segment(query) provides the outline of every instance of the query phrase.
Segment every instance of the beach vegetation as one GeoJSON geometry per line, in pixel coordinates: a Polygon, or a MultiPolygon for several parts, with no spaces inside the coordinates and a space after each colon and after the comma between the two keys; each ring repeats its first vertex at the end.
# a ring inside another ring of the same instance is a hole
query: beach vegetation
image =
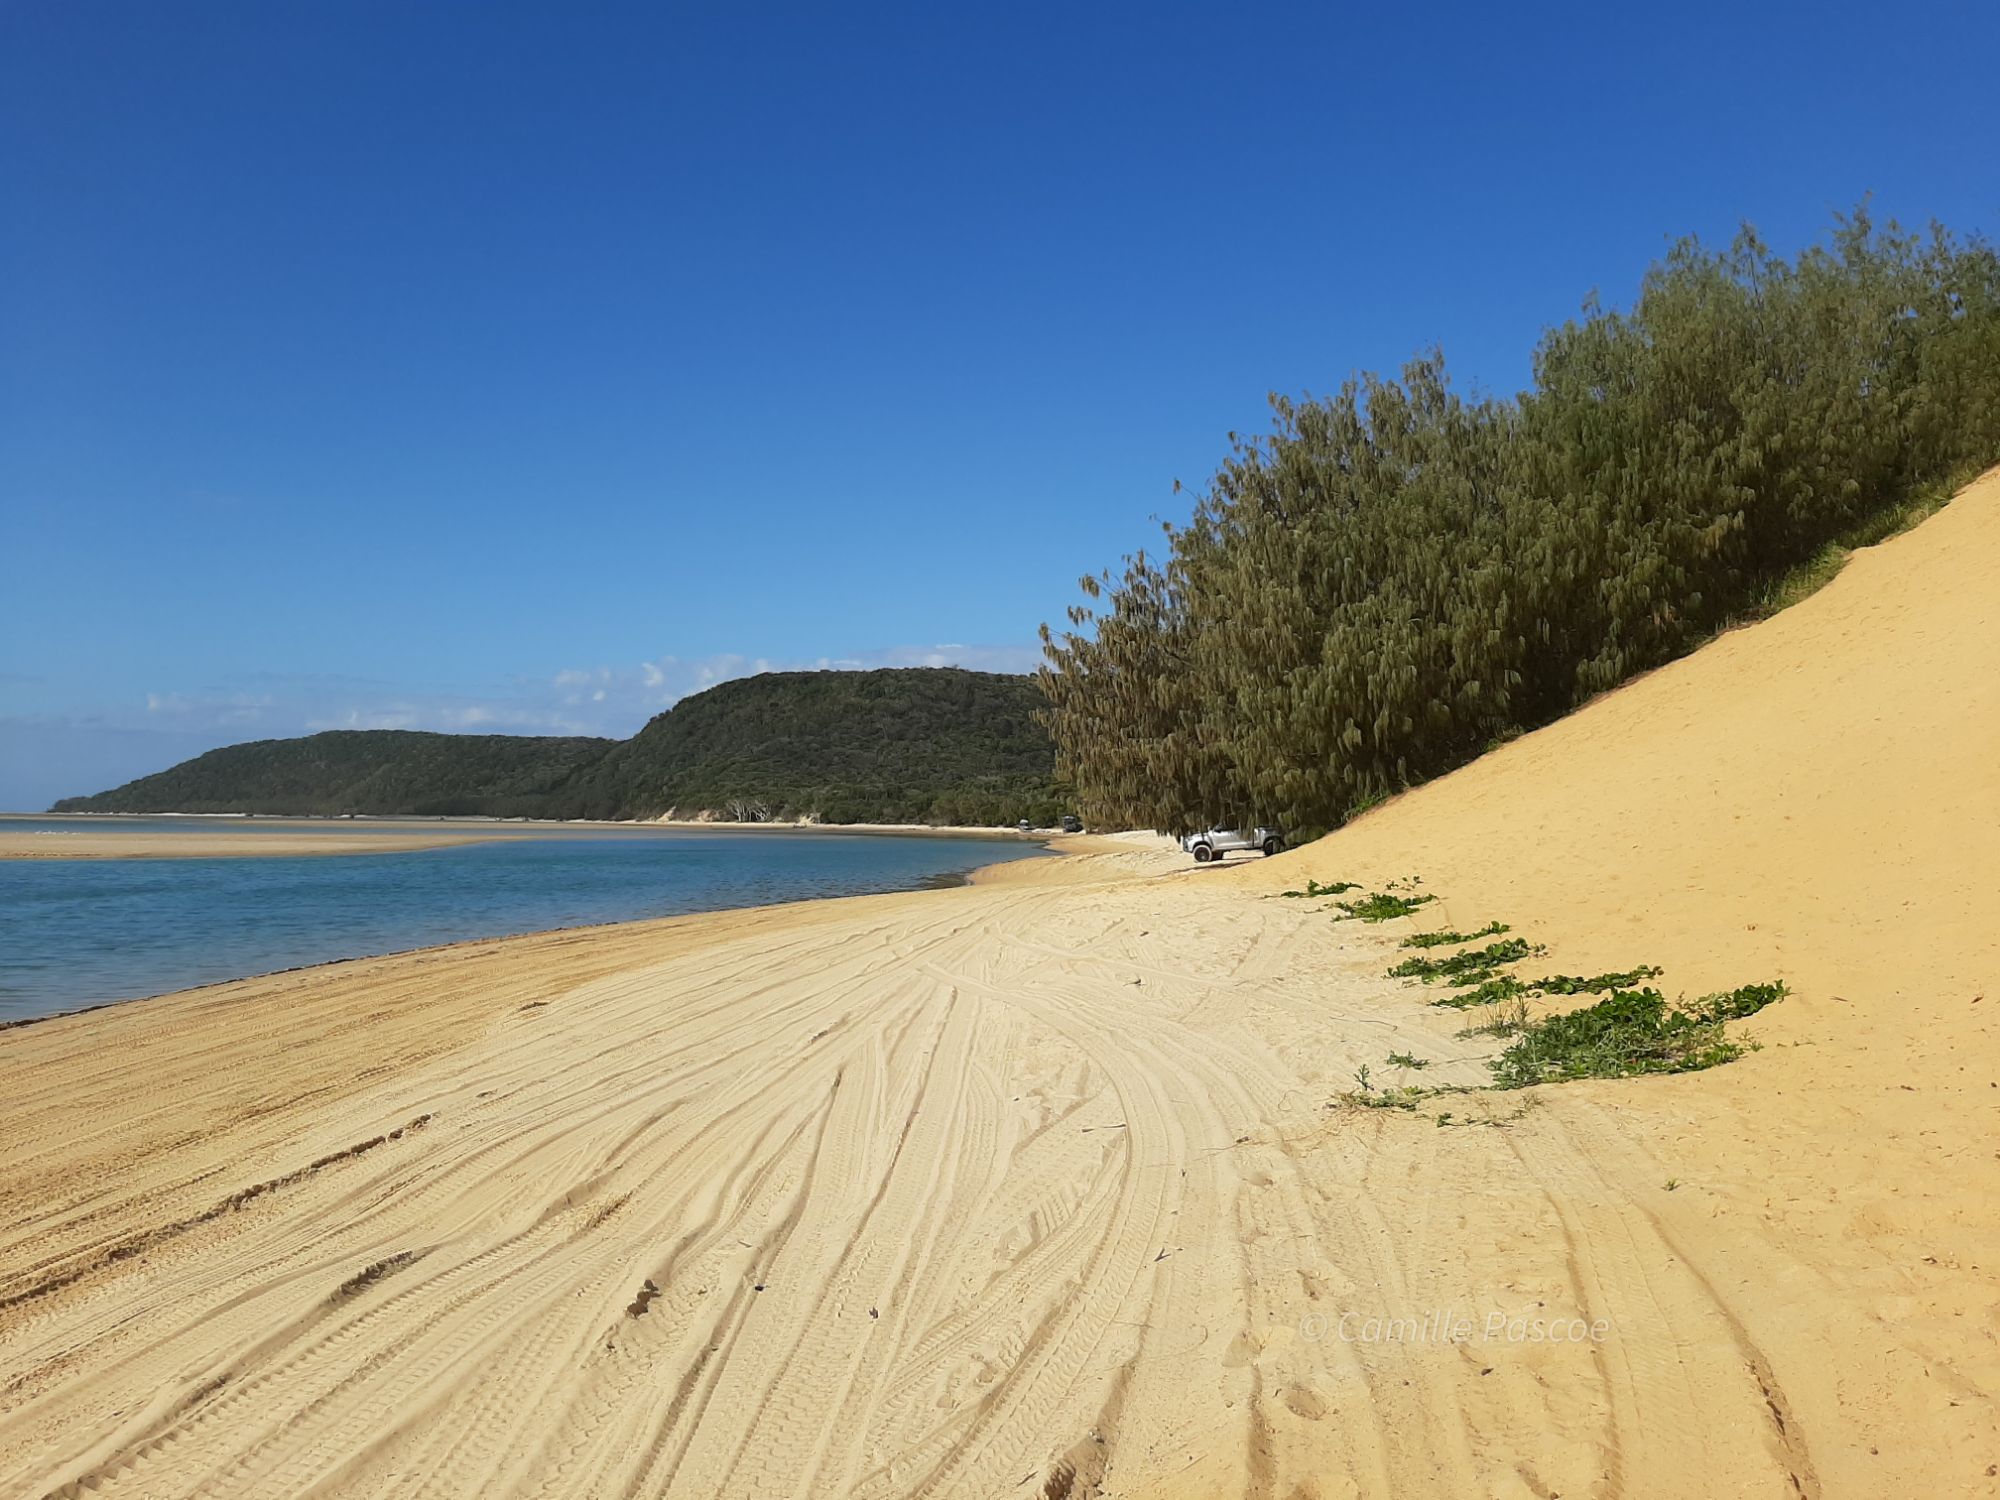
{"type": "Polygon", "coordinates": [[[2000,458],[2000,257],[1987,241],[1875,222],[1865,207],[1837,218],[1824,241],[1786,259],[1746,227],[1726,248],[1684,239],[1648,270],[1629,307],[1589,302],[1540,340],[1530,388],[1513,397],[1461,393],[1437,350],[1415,357],[1396,378],[1357,374],[1328,397],[1272,397],[1272,430],[1232,441],[1184,525],[1166,525],[1159,546],[1089,579],[1065,629],[1045,628],[1041,686],[1058,768],[1092,822],[1184,832],[1217,821],[1327,830],[1701,644],[1723,628],[1802,597],[1836,572],[1844,550],[1880,537],[1940,504],[1955,481],[2000,458]]]}
{"type": "Polygon", "coordinates": [[[1388,971],[1390,977],[1418,979],[1428,985],[1442,980],[1453,985],[1478,983],[1492,977],[1499,966],[1517,961],[1544,950],[1520,938],[1508,938],[1477,949],[1469,949],[1440,958],[1414,955],[1401,961],[1388,971]]]}
{"type": "Polygon", "coordinates": [[[1642,965],[1633,969],[1590,976],[1552,975],[1529,981],[1490,970],[1473,973],[1452,982],[1468,986],[1432,1000],[1433,1005],[1462,1009],[1491,1004],[1529,994],[1560,995],[1599,993],[1631,988],[1660,975],[1664,971],[1657,966],[1642,965]]]}
{"type": "Polygon", "coordinates": [[[1373,923],[1407,917],[1422,906],[1436,900],[1433,895],[1420,893],[1408,895],[1387,891],[1370,893],[1354,900],[1338,900],[1333,904],[1343,914],[1333,920],[1357,920],[1373,923]]]}
{"type": "Polygon", "coordinates": [[[1415,934],[1402,940],[1401,947],[1424,949],[1462,944],[1474,941],[1482,937],[1503,934],[1511,930],[1508,924],[1494,920],[1486,926],[1472,933],[1463,933],[1449,930],[1415,934]]]}
{"type": "Polygon", "coordinates": [[[1463,1038],[1480,1036],[1505,1037],[1518,1034],[1529,1023],[1530,1015],[1525,998],[1518,996],[1494,1002],[1494,1008],[1480,1021],[1459,1031],[1458,1035],[1463,1038]]]}
{"type": "Polygon", "coordinates": [[[1687,1003],[1670,1003],[1655,989],[1617,990],[1589,1007],[1527,1021],[1503,1054],[1489,1064],[1499,1088],[1516,1088],[1547,1082],[1695,1071],[1730,1061],[1741,1055],[1744,1047],[1726,1033],[1726,1022],[1753,1015],[1788,992],[1782,983],[1752,984],[1687,1003]]]}
{"type": "Polygon", "coordinates": [[[1314,879],[1309,878],[1304,888],[1285,891],[1282,895],[1288,898],[1320,898],[1337,896],[1360,887],[1354,882],[1340,881],[1324,884],[1314,879]]]}
{"type": "Polygon", "coordinates": [[[1494,1004],[1525,995],[1532,991],[1529,984],[1511,975],[1493,973],[1479,978],[1466,987],[1438,996],[1429,1003],[1439,1007],[1465,1009],[1494,1004]]]}
{"type": "Polygon", "coordinates": [[[1661,967],[1643,965],[1627,971],[1607,972],[1592,976],[1551,975],[1531,982],[1529,988],[1549,995],[1568,995],[1605,992],[1632,988],[1663,973],[1661,967]]]}

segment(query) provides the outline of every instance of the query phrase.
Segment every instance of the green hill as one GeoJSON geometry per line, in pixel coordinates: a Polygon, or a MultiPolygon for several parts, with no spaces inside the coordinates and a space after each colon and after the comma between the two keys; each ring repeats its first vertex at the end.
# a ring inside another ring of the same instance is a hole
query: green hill
{"type": "Polygon", "coordinates": [[[1033,678],[950,669],[770,673],[720,684],[655,717],[631,740],[456,735],[393,731],[334,732],[227,747],[97,796],[65,799],[55,811],[429,814],[613,818],[709,815],[757,819],[812,818],[828,822],[911,822],[997,825],[1025,818],[1047,825],[1065,808],[1052,786],[1053,746],[1033,716],[1042,701],[1033,678]]]}
{"type": "Polygon", "coordinates": [[[535,815],[549,793],[579,769],[600,759],[617,741],[600,738],[563,738],[375,730],[324,732],[300,738],[256,741],[215,750],[108,792],[58,801],[55,812],[140,812],[312,814],[535,815]]]}
{"type": "Polygon", "coordinates": [[[1033,716],[1042,699],[1032,678],[950,669],[776,673],[725,683],[682,701],[572,780],[564,794],[579,815],[647,817],[666,812],[742,812],[771,817],[816,817],[822,821],[996,824],[1026,816],[1042,824],[1059,812],[1050,784],[1054,749],[1033,716]]]}

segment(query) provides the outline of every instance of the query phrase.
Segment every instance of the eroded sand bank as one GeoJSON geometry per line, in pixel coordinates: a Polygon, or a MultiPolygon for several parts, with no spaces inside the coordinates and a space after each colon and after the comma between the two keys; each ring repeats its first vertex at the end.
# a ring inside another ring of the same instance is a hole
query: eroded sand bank
{"type": "Polygon", "coordinates": [[[1198,871],[1136,844],[1010,867],[998,883],[475,944],[228,985],[0,1033],[0,1492],[124,1495],[1964,1495],[1999,1488],[2000,1108],[1993,890],[2000,889],[2000,489],[1990,479],[1912,535],[1864,556],[1827,591],[1299,854],[1198,871]],[[1494,1044],[1383,975],[1399,937],[1274,894],[1308,876],[1378,879],[1417,872],[1440,894],[1439,920],[1509,919],[1561,969],[1662,962],[1670,991],[1783,976],[1798,992],[1745,1027],[1765,1048],[1711,1073],[1453,1099],[1453,1117],[1328,1107],[1361,1067],[1417,1055],[1426,1083],[1481,1082],[1494,1044]]]}

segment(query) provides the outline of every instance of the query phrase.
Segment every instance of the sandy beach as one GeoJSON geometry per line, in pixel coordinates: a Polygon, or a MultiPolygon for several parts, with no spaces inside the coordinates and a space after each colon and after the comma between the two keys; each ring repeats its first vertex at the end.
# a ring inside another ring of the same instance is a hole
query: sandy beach
{"type": "MultiPolygon", "coordinates": [[[[470,843],[543,837],[620,837],[662,828],[699,832],[811,833],[1042,840],[1050,831],[1024,835],[1015,830],[923,825],[845,825],[793,822],[746,823],[664,819],[643,823],[381,819],[340,823],[337,828],[314,827],[314,819],[268,817],[237,821],[225,817],[187,818],[165,815],[147,819],[157,826],[144,830],[95,826],[99,815],[0,815],[0,859],[195,858],[376,854],[451,847],[470,843]],[[15,825],[28,822],[63,822],[61,829],[27,829],[15,825]]],[[[133,815],[102,815],[127,823],[137,820],[133,815]]]]}
{"type": "Polygon", "coordinates": [[[0,1036],[0,1493],[177,1496],[1946,1496],[2000,1494],[2000,928],[2000,477],[1991,474],[1915,532],[1859,555],[1827,589],[1290,855],[1195,870],[1156,840],[1083,837],[968,888],[811,903],[459,946],[276,975],[19,1027],[0,1036]],[[1392,1053],[1421,1058],[1423,1083],[1481,1085],[1499,1044],[1384,973],[1413,923],[1333,923],[1323,902],[1281,896],[1305,881],[1415,876],[1438,895],[1422,926],[1508,921],[1561,972],[1660,963],[1669,995],[1782,977],[1794,994],[1741,1028],[1762,1049],[1707,1073],[1453,1096],[1449,1115],[1343,1106],[1360,1068],[1393,1082],[1392,1053]]]}
{"type": "Polygon", "coordinates": [[[12,831],[0,826],[0,859],[149,859],[374,854],[449,847],[507,835],[503,834],[324,833],[202,832],[165,831],[156,833],[82,829],[52,833],[12,831]]]}

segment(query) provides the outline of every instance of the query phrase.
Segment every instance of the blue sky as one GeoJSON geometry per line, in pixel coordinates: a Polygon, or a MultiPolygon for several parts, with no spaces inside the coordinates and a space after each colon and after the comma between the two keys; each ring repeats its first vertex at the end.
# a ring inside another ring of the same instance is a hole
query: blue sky
{"type": "Polygon", "coordinates": [[[1509,393],[1525,381],[1533,340],[1595,288],[1621,302],[1671,233],[1725,236],[1745,217],[1789,250],[1870,191],[1881,214],[2000,229],[2000,157],[1990,104],[2000,13],[1992,4],[1581,6],[700,6],[8,3],[0,25],[0,808],[101,788],[212,745],[341,724],[625,734],[682,692],[759,666],[940,661],[1025,669],[1039,622],[1062,617],[1079,576],[1149,542],[1223,456],[1229,431],[1264,428],[1266,392],[1318,391],[1441,342],[1463,384],[1509,393]]]}

